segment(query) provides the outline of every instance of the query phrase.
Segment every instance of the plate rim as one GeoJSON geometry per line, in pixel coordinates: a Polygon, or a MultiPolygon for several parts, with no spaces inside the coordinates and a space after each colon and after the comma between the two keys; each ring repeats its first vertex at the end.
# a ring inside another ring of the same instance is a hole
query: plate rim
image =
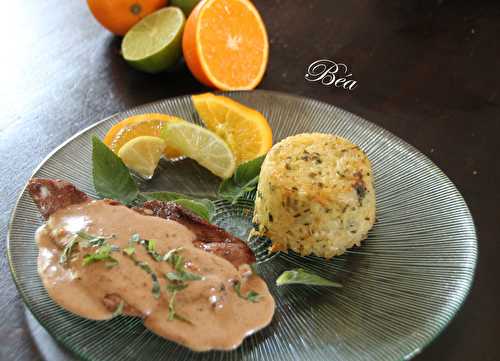
{"type": "MultiPolygon", "coordinates": [[[[411,144],[391,131],[352,112],[328,102],[296,94],[264,89],[256,89],[249,91],[245,90],[237,91],[212,91],[218,95],[230,95],[248,93],[266,93],[299,101],[305,101],[333,108],[352,116],[365,125],[381,132],[386,136],[398,142],[413,154],[417,154],[428,165],[436,170],[439,177],[452,186],[459,199],[464,205],[465,215],[470,222],[473,241],[471,252],[471,271],[468,275],[466,288],[460,301],[451,311],[445,314],[445,322],[418,347],[408,354],[403,356],[401,360],[410,360],[420,353],[437,339],[444,331],[462,308],[470,294],[475,281],[479,255],[479,248],[477,227],[468,205],[461,191],[439,166],[432,161],[427,155],[411,144]]],[[[47,156],[43,158],[30,175],[27,181],[19,192],[11,211],[8,222],[6,238],[6,247],[9,270],[17,290],[23,302],[23,306],[32,314],[37,321],[58,344],[73,355],[80,359],[90,360],[65,345],[62,339],[48,330],[41,319],[32,311],[27,301],[27,297],[21,287],[14,268],[11,252],[11,234],[21,198],[25,193],[29,182],[44,165],[50,159],[59,151],[69,143],[83,134],[112,118],[126,112],[133,111],[165,102],[183,98],[189,98],[197,92],[173,97],[165,98],[133,106],[124,110],[118,111],[78,131],[53,149],[47,156]]]]}

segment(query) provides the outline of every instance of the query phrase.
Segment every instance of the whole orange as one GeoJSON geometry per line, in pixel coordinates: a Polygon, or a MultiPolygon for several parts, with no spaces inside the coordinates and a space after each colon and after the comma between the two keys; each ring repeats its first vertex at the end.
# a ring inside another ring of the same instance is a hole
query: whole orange
{"type": "Polygon", "coordinates": [[[87,0],[88,5],[93,15],[101,25],[116,35],[125,35],[129,29],[145,16],[167,5],[167,0],[87,0]]]}

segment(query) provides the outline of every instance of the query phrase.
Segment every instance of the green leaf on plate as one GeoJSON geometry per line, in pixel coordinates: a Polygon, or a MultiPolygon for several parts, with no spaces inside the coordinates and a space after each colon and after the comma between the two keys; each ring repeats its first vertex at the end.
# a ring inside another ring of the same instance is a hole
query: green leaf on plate
{"type": "Polygon", "coordinates": [[[131,203],[136,199],[139,192],[138,188],[123,161],[102,142],[97,136],[92,136],[92,142],[93,146],[92,157],[93,177],[94,187],[97,193],[100,197],[113,199],[127,205],[131,203]]]}
{"type": "Polygon", "coordinates": [[[250,192],[256,189],[258,184],[261,167],[265,157],[265,155],[241,164],[236,170],[234,176],[223,181],[220,186],[218,192],[220,197],[232,203],[233,204],[246,193],[250,192]]]}
{"type": "Polygon", "coordinates": [[[248,183],[254,179],[259,176],[261,169],[262,163],[264,162],[266,155],[264,155],[249,161],[245,162],[238,166],[236,170],[234,175],[234,179],[236,184],[242,186],[248,183]]]}
{"type": "Polygon", "coordinates": [[[156,200],[163,201],[167,202],[172,201],[186,208],[202,218],[210,222],[215,214],[215,206],[211,200],[207,199],[199,199],[190,197],[179,193],[171,192],[148,192],[146,193],[141,193],[140,196],[146,200],[156,200]]]}
{"type": "Polygon", "coordinates": [[[147,200],[156,200],[168,202],[169,201],[174,201],[178,199],[186,199],[191,197],[186,196],[186,195],[174,192],[161,191],[159,192],[145,192],[141,193],[141,196],[145,198],[147,200]]]}
{"type": "MultiPolygon", "coordinates": [[[[210,221],[213,216],[215,208],[207,207],[207,203],[205,203],[198,201],[187,199],[179,199],[174,202],[188,209],[205,220],[210,221]]],[[[212,206],[214,205],[209,201],[212,206]]]]}
{"type": "Polygon", "coordinates": [[[298,284],[318,286],[322,286],[337,287],[339,288],[344,287],[340,283],[329,280],[307,271],[301,268],[290,270],[284,272],[278,277],[276,281],[276,285],[279,286],[290,284],[298,284]]]}

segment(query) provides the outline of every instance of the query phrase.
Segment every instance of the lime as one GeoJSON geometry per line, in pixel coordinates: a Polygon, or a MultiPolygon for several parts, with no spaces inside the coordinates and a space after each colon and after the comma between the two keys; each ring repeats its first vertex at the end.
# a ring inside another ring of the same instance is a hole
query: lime
{"type": "Polygon", "coordinates": [[[231,177],[234,172],[236,165],[235,158],[231,150],[224,140],[214,133],[204,128],[185,121],[175,122],[167,123],[162,130],[162,136],[166,143],[178,150],[184,155],[196,161],[202,166],[206,168],[216,175],[224,179],[231,177]]]}
{"type": "Polygon", "coordinates": [[[130,29],[125,36],[122,42],[121,48],[124,59],[132,66],[139,70],[151,73],[157,73],[165,70],[175,65],[180,58],[182,53],[181,48],[182,35],[185,22],[185,17],[183,12],[177,7],[166,7],[155,12],[145,17],[130,29]]]}
{"type": "Polygon", "coordinates": [[[151,136],[139,136],[125,143],[119,150],[118,155],[127,167],[131,169],[143,177],[148,179],[152,177],[165,148],[165,142],[162,138],[151,136]]]}
{"type": "Polygon", "coordinates": [[[186,16],[188,16],[196,5],[201,1],[199,0],[171,0],[170,2],[172,6],[176,6],[182,9],[182,10],[186,16]]]}

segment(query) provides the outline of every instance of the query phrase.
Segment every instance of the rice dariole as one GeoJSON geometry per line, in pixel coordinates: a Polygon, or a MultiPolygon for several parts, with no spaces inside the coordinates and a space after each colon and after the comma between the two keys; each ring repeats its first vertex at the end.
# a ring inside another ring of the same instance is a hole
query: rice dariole
{"type": "Polygon", "coordinates": [[[261,169],[255,205],[254,221],[259,235],[272,239],[272,251],[285,251],[289,249],[304,255],[313,254],[327,258],[342,254],[349,248],[360,244],[374,224],[375,218],[375,196],[371,166],[367,157],[358,146],[343,138],[329,134],[312,133],[291,136],[274,145],[266,157],[261,169]]]}

